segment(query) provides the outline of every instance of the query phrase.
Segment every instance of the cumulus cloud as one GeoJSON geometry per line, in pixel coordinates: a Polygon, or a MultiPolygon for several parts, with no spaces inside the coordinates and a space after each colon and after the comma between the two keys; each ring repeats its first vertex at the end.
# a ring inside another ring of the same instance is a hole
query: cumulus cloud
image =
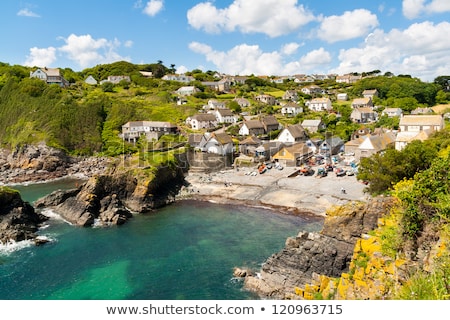
{"type": "Polygon", "coordinates": [[[300,44],[292,42],[287,44],[282,47],[281,52],[286,55],[291,55],[295,53],[298,49],[300,46],[300,44]]]}
{"type": "Polygon", "coordinates": [[[442,34],[450,34],[450,22],[444,22],[435,24],[427,22],[413,24],[408,28],[404,30],[394,29],[387,33],[381,30],[375,30],[370,37],[369,36],[361,47],[341,50],[339,54],[339,66],[330,72],[342,73],[368,71],[377,69],[392,72],[396,74],[410,74],[426,80],[431,80],[441,73],[446,73],[450,68],[450,62],[448,59],[448,53],[450,49],[450,43],[442,40],[442,34]]]}
{"type": "Polygon", "coordinates": [[[25,66],[41,66],[39,67],[51,66],[56,60],[56,53],[57,49],[53,47],[46,48],[42,48],[32,47],[34,48],[30,48],[30,53],[27,57],[26,61],[24,63],[25,66]]]}
{"type": "Polygon", "coordinates": [[[414,19],[420,16],[425,13],[426,14],[442,13],[446,12],[450,12],[450,2],[447,0],[403,0],[402,4],[402,8],[404,16],[409,19],[414,19]]]}
{"type": "Polygon", "coordinates": [[[247,75],[251,74],[260,75],[287,75],[291,74],[302,73],[315,67],[326,67],[331,61],[331,55],[325,49],[321,48],[310,52],[306,54],[299,59],[289,56],[294,53],[293,49],[297,50],[298,46],[291,43],[283,46],[279,51],[265,52],[257,45],[252,45],[244,44],[238,45],[226,52],[214,50],[211,46],[197,42],[193,42],[188,46],[192,51],[204,55],[207,61],[213,63],[222,72],[235,75],[247,75]]]}
{"type": "Polygon", "coordinates": [[[152,17],[159,13],[163,8],[164,6],[164,4],[162,0],[151,0],[149,1],[148,1],[144,9],[143,10],[144,13],[152,17]]]}
{"type": "Polygon", "coordinates": [[[23,9],[21,9],[17,14],[18,16],[29,17],[35,17],[39,18],[40,16],[40,15],[34,12],[27,8],[23,9]]]}
{"type": "Polygon", "coordinates": [[[61,53],[66,54],[69,59],[74,61],[84,68],[97,63],[108,63],[120,60],[130,60],[129,58],[123,57],[117,53],[117,51],[121,45],[120,41],[116,39],[112,40],[108,40],[103,38],[95,39],[90,35],[83,35],[79,36],[72,33],[69,37],[62,39],[67,43],[58,49],[61,53]]]}
{"type": "Polygon", "coordinates": [[[330,43],[357,38],[367,35],[369,33],[379,25],[379,23],[376,15],[365,9],[357,9],[353,11],[347,11],[342,15],[339,16],[335,15],[323,18],[323,19],[319,28],[317,36],[321,39],[330,43]]]}
{"type": "Polygon", "coordinates": [[[312,13],[307,10],[303,5],[298,5],[296,0],[234,0],[228,7],[221,9],[217,8],[212,2],[203,2],[196,5],[187,12],[188,23],[194,28],[199,30],[203,30],[208,33],[215,33],[237,31],[244,33],[262,33],[271,37],[275,37],[290,33],[297,30],[315,19],[312,13]]]}

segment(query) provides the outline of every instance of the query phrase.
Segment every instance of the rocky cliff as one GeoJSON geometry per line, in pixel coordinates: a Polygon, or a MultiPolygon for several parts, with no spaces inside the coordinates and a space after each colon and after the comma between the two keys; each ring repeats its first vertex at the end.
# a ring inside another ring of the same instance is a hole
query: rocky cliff
{"type": "Polygon", "coordinates": [[[25,145],[16,147],[12,150],[6,149],[0,149],[0,184],[43,181],[62,177],[70,175],[78,175],[89,176],[100,173],[107,167],[109,161],[105,158],[97,157],[74,157],[67,155],[64,151],[49,147],[43,143],[36,145],[25,145]]]}
{"type": "Polygon", "coordinates": [[[92,226],[96,220],[103,224],[110,224],[119,225],[124,223],[131,217],[133,212],[140,213],[147,212],[165,205],[173,200],[175,195],[184,182],[184,175],[181,169],[174,167],[163,167],[159,168],[136,168],[125,171],[113,169],[104,174],[92,177],[85,183],[77,189],[65,191],[57,191],[35,202],[36,207],[52,207],[68,221],[78,226],[92,226]]]}
{"type": "Polygon", "coordinates": [[[378,219],[384,214],[388,212],[393,204],[391,199],[381,197],[372,200],[367,203],[355,202],[329,211],[324,223],[324,227],[320,233],[300,232],[296,238],[288,238],[284,249],[268,258],[256,276],[245,274],[245,288],[260,294],[263,298],[280,299],[298,299],[302,298],[297,289],[307,287],[312,283],[316,283],[322,276],[329,277],[339,277],[343,272],[348,272],[355,245],[362,235],[376,228],[378,219]]]}
{"type": "Polygon", "coordinates": [[[27,202],[23,201],[18,191],[5,187],[0,187],[0,243],[5,244],[14,241],[19,241],[32,239],[36,239],[36,232],[40,224],[46,220],[44,216],[36,213],[33,207],[27,202]]]}

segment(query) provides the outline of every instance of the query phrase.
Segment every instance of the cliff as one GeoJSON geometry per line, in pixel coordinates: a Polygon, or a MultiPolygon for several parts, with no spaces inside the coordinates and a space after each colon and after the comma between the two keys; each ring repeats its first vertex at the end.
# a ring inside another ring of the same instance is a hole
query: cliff
{"type": "Polygon", "coordinates": [[[184,175],[181,169],[174,167],[146,168],[131,168],[126,170],[113,167],[103,174],[91,177],[88,181],[77,189],[65,191],[57,191],[35,202],[35,207],[52,207],[68,221],[78,226],[92,226],[96,220],[103,224],[121,225],[131,218],[133,212],[144,213],[160,207],[172,201],[184,181],[184,175]]]}
{"type": "Polygon", "coordinates": [[[267,259],[258,272],[259,276],[246,276],[244,282],[246,289],[256,292],[263,298],[280,299],[292,299],[313,298],[313,294],[319,292],[317,283],[329,284],[331,278],[340,277],[343,273],[348,272],[353,255],[355,246],[361,236],[376,228],[379,218],[389,211],[393,204],[392,199],[382,197],[373,199],[366,203],[354,202],[328,211],[322,231],[318,233],[301,232],[294,238],[288,238],[284,248],[267,259]],[[310,294],[305,297],[304,288],[315,287],[307,292],[310,294]],[[322,279],[329,279],[326,283],[322,279]]]}
{"type": "Polygon", "coordinates": [[[13,241],[17,242],[18,241],[34,239],[36,240],[36,232],[40,224],[46,220],[44,216],[37,214],[32,206],[27,202],[23,201],[18,191],[5,187],[0,187],[0,243],[5,244],[13,241]]]}

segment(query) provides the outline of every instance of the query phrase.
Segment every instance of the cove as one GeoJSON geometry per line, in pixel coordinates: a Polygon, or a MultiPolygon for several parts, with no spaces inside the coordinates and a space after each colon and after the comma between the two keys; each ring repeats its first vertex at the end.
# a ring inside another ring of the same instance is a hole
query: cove
{"type": "MultiPolygon", "coordinates": [[[[291,216],[272,210],[245,206],[217,204],[188,200],[183,200],[149,214],[136,215],[124,225],[116,227],[83,228],[69,225],[53,213],[46,226],[39,232],[53,241],[38,247],[30,246],[14,251],[0,251],[0,298],[6,300],[11,299],[96,300],[178,300],[208,300],[259,299],[243,289],[241,281],[233,278],[233,267],[246,267],[257,269],[269,256],[283,248],[286,238],[295,235],[300,231],[319,231],[322,227],[322,219],[313,217],[291,216]]],[[[54,185],[44,184],[37,188],[33,185],[18,187],[24,199],[31,202],[53,189],[73,187],[74,181],[58,181],[54,185]]]]}

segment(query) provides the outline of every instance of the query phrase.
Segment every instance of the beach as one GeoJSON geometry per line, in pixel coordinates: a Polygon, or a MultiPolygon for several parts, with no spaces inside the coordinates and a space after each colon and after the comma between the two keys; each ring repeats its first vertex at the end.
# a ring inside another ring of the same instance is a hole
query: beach
{"type": "MultiPolygon", "coordinates": [[[[254,206],[283,208],[288,211],[296,213],[309,213],[325,216],[327,209],[335,205],[342,205],[350,201],[365,201],[369,200],[369,195],[364,193],[365,185],[356,179],[356,175],[350,176],[345,175],[338,178],[334,172],[330,172],[324,177],[319,177],[315,175],[307,176],[300,175],[288,177],[299,168],[287,167],[280,170],[273,168],[260,175],[255,168],[243,168],[224,170],[208,174],[189,172],[185,179],[188,183],[179,196],[222,203],[241,203],[254,206]],[[345,194],[340,190],[345,188],[345,194]]],[[[316,173],[318,167],[313,167],[316,173]]]]}

